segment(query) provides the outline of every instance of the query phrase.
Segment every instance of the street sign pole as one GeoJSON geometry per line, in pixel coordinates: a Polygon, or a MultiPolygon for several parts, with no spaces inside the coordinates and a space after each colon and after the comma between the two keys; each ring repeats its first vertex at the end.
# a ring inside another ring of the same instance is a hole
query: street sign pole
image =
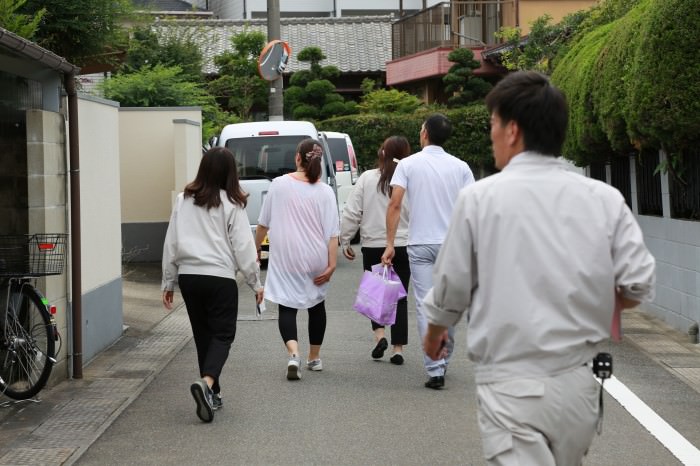
{"type": "MultiPolygon", "coordinates": [[[[281,77],[270,82],[270,91],[268,105],[269,121],[279,121],[283,120],[283,78],[281,77]]],[[[279,0],[267,0],[267,18],[268,42],[281,38],[280,27],[280,4],[279,0]]]]}

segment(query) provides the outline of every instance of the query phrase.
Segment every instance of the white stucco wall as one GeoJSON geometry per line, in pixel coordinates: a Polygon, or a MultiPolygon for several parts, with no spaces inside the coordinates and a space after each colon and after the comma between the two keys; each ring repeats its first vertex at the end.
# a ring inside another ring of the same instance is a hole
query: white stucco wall
{"type": "Polygon", "coordinates": [[[201,109],[197,107],[177,107],[173,108],[120,108],[120,159],[121,181],[122,243],[125,261],[149,262],[160,261],[165,234],[170,216],[173,196],[183,190],[186,183],[194,179],[202,153],[201,109]]]}
{"type": "MultiPolygon", "coordinates": [[[[177,189],[181,190],[185,186],[175,187],[175,120],[189,120],[197,123],[201,126],[201,109],[197,107],[155,108],[129,108],[121,107],[119,114],[120,138],[121,200],[122,223],[145,222],[168,222],[171,210],[171,192],[177,189]]],[[[187,153],[201,156],[201,136],[194,147],[190,146],[187,153]]]]}
{"type": "Polygon", "coordinates": [[[119,150],[119,110],[118,103],[85,95],[79,99],[80,157],[82,272],[82,290],[88,292],[121,276],[121,218],[119,150]]]}
{"type": "Polygon", "coordinates": [[[83,362],[87,363],[99,353],[117,340],[123,333],[122,287],[121,274],[122,241],[121,230],[119,115],[119,103],[84,94],[79,97],[78,104],[80,169],[80,202],[82,318],[82,346],[83,362]]]}

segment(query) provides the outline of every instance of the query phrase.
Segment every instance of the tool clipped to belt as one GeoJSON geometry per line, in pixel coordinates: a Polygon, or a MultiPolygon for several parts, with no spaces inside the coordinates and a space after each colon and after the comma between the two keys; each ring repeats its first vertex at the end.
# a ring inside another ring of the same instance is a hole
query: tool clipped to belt
{"type": "Polygon", "coordinates": [[[603,385],[604,381],[612,376],[613,370],[613,359],[611,354],[603,352],[596,355],[592,362],[592,370],[595,376],[600,379],[601,385],[599,395],[599,415],[597,429],[599,436],[602,432],[603,408],[603,385]]]}

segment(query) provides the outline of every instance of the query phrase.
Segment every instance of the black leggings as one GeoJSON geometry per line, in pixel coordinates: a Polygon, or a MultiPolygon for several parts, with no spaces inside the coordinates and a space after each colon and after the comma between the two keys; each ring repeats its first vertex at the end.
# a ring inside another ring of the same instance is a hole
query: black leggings
{"type": "Polygon", "coordinates": [[[235,280],[215,276],[195,275],[184,274],[178,276],[178,284],[186,306],[193,333],[197,354],[200,376],[211,376],[215,381],[212,389],[214,393],[220,393],[219,378],[223,367],[228,357],[231,345],[234,340],[236,329],[238,306],[238,288],[235,280]]]}
{"type": "MultiPolygon", "coordinates": [[[[398,301],[395,324],[391,328],[391,345],[406,345],[408,342],[407,305],[407,298],[403,298],[398,301]]],[[[407,251],[407,247],[395,247],[395,255],[392,261],[393,267],[400,279],[405,289],[408,291],[410,276],[410,269],[407,251]]],[[[362,247],[361,249],[363,261],[363,266],[364,270],[371,270],[371,266],[381,263],[381,258],[385,248],[383,247],[378,248],[362,247]]],[[[384,326],[372,321],[372,329],[383,328],[384,326]]]]}
{"type": "MultiPolygon", "coordinates": [[[[325,301],[322,301],[307,310],[309,315],[308,321],[309,343],[312,345],[322,345],[326,326],[326,318],[325,301]]],[[[297,332],[296,319],[297,309],[292,308],[279,304],[279,313],[278,322],[280,333],[285,344],[291,340],[298,341],[297,332]]]]}

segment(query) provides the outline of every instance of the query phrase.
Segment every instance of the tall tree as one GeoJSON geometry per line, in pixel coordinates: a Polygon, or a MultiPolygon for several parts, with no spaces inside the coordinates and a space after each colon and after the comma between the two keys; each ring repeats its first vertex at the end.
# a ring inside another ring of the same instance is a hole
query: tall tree
{"type": "Polygon", "coordinates": [[[246,30],[231,37],[233,49],[215,57],[213,62],[219,67],[219,77],[209,83],[209,90],[216,98],[219,103],[245,120],[250,120],[255,107],[261,107],[267,104],[268,83],[258,75],[258,58],[266,42],[266,37],[263,32],[246,30]]]}
{"type": "Polygon", "coordinates": [[[46,13],[43,17],[36,35],[36,41],[42,46],[78,65],[84,65],[90,63],[108,63],[114,52],[126,50],[127,34],[120,24],[121,18],[134,11],[130,0],[28,0],[22,8],[22,13],[33,15],[45,8],[46,13]]]}
{"type": "Polygon", "coordinates": [[[474,76],[474,70],[480,67],[480,62],[474,59],[474,54],[469,48],[460,48],[454,50],[448,54],[448,60],[454,63],[443,78],[443,81],[446,85],[445,92],[452,94],[448,99],[449,106],[459,106],[468,104],[480,99],[486,95],[492,87],[490,83],[480,78],[474,76]]]}
{"type": "Polygon", "coordinates": [[[27,0],[0,0],[0,26],[16,34],[31,41],[46,11],[45,9],[41,9],[31,14],[23,14],[20,12],[27,0]]]}
{"type": "Polygon", "coordinates": [[[302,49],[296,58],[300,61],[309,63],[309,69],[295,72],[290,79],[290,86],[285,92],[285,110],[296,119],[323,119],[335,116],[357,113],[357,104],[351,101],[347,103],[342,96],[336,92],[336,88],[331,79],[337,78],[341,72],[334,66],[321,66],[320,62],[327,59],[320,48],[312,46],[302,49]]]}
{"type": "Polygon", "coordinates": [[[180,37],[176,36],[166,37],[160,37],[153,31],[147,27],[135,27],[132,33],[126,60],[120,71],[126,73],[130,73],[140,70],[146,66],[152,67],[158,64],[168,67],[179,66],[183,77],[196,82],[202,81],[202,54],[199,47],[192,37],[180,37]]]}
{"type": "Polygon", "coordinates": [[[179,66],[166,67],[159,64],[152,66],[145,66],[133,73],[117,75],[103,82],[102,87],[106,98],[118,101],[123,106],[143,107],[176,106],[201,106],[203,122],[203,140],[206,141],[218,131],[224,124],[232,122],[230,116],[221,111],[214,99],[206,90],[202,84],[190,81],[179,66]]]}

